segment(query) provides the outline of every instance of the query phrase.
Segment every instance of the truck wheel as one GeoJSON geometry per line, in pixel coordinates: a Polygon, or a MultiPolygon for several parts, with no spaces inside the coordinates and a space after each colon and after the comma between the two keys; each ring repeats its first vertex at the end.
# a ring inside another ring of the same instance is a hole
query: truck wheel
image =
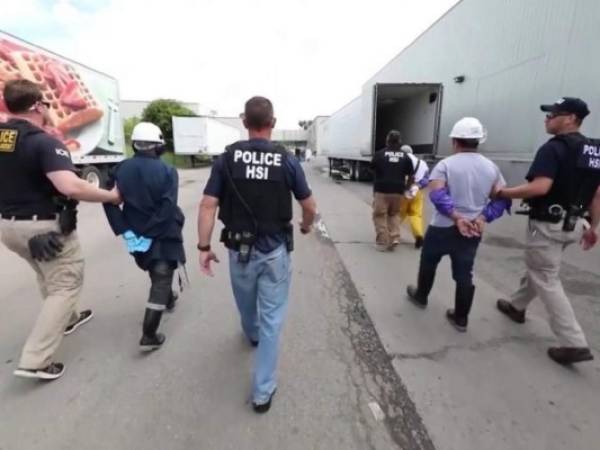
{"type": "Polygon", "coordinates": [[[357,180],[360,181],[372,181],[374,177],[373,178],[373,173],[371,169],[370,168],[369,164],[368,164],[361,161],[358,164],[357,172],[358,172],[357,180]]]}
{"type": "Polygon", "coordinates": [[[351,161],[350,164],[350,177],[351,181],[357,181],[359,178],[359,168],[360,162],[356,161],[351,161]]]}
{"type": "Polygon", "coordinates": [[[101,173],[99,169],[94,166],[85,166],[81,172],[81,178],[88,182],[96,187],[103,187],[103,178],[101,173]]]}

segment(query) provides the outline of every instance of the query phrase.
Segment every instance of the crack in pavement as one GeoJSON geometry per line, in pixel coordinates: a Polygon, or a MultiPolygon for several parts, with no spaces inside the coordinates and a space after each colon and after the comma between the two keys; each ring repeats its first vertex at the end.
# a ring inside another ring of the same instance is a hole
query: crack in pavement
{"type": "Polygon", "coordinates": [[[409,353],[394,353],[390,355],[394,360],[406,360],[425,359],[437,362],[446,357],[449,352],[455,350],[473,351],[474,352],[490,349],[496,349],[508,343],[529,343],[533,342],[544,343],[551,343],[555,341],[549,337],[541,337],[530,335],[532,336],[507,336],[473,344],[468,346],[454,344],[446,345],[440,349],[431,352],[409,353]]]}
{"type": "Polygon", "coordinates": [[[403,450],[434,450],[434,446],[428,433],[405,386],[392,365],[392,360],[383,346],[365,307],[362,299],[332,241],[327,238],[327,233],[316,234],[324,244],[322,248],[329,255],[324,255],[329,267],[327,271],[332,277],[328,280],[323,280],[330,293],[336,293],[338,309],[346,318],[346,323],[342,328],[343,333],[347,336],[354,354],[352,362],[340,352],[336,352],[341,362],[345,365],[348,378],[356,393],[353,402],[360,418],[359,423],[366,435],[368,448],[375,448],[371,435],[376,423],[367,420],[366,415],[370,410],[366,407],[370,401],[377,401],[385,415],[384,423],[393,441],[403,450]]]}

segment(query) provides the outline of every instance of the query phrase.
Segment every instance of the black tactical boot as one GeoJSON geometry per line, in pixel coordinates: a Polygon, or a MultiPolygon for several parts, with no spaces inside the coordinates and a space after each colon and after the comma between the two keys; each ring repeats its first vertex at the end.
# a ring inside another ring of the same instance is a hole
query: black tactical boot
{"type": "Polygon", "coordinates": [[[151,351],[160,348],[166,339],[163,333],[157,333],[158,326],[159,326],[162,314],[162,311],[159,311],[147,308],[145,314],[143,325],[143,335],[140,344],[140,349],[143,351],[151,351]]]}

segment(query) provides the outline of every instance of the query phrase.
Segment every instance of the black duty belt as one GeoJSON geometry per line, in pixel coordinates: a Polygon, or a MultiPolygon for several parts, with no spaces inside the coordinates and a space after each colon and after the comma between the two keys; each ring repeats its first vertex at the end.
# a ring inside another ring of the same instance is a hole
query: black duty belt
{"type": "Polygon", "coordinates": [[[2,213],[0,216],[2,219],[18,221],[30,221],[51,220],[55,220],[58,214],[42,214],[26,215],[10,214],[6,214],[2,213]]]}
{"type": "Polygon", "coordinates": [[[555,224],[560,222],[564,219],[566,212],[562,206],[558,204],[554,204],[550,206],[532,207],[529,211],[529,217],[532,219],[544,222],[554,223],[555,224]]]}

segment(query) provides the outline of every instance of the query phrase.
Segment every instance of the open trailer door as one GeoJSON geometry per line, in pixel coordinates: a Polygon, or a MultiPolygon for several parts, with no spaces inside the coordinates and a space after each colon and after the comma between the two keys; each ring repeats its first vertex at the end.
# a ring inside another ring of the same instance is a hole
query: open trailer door
{"type": "Polygon", "coordinates": [[[434,154],[437,150],[440,122],[442,98],[442,83],[379,83],[374,85],[373,96],[373,116],[371,145],[373,152],[384,147],[387,134],[390,130],[398,130],[401,134],[404,143],[410,145],[416,154],[434,154]]]}

